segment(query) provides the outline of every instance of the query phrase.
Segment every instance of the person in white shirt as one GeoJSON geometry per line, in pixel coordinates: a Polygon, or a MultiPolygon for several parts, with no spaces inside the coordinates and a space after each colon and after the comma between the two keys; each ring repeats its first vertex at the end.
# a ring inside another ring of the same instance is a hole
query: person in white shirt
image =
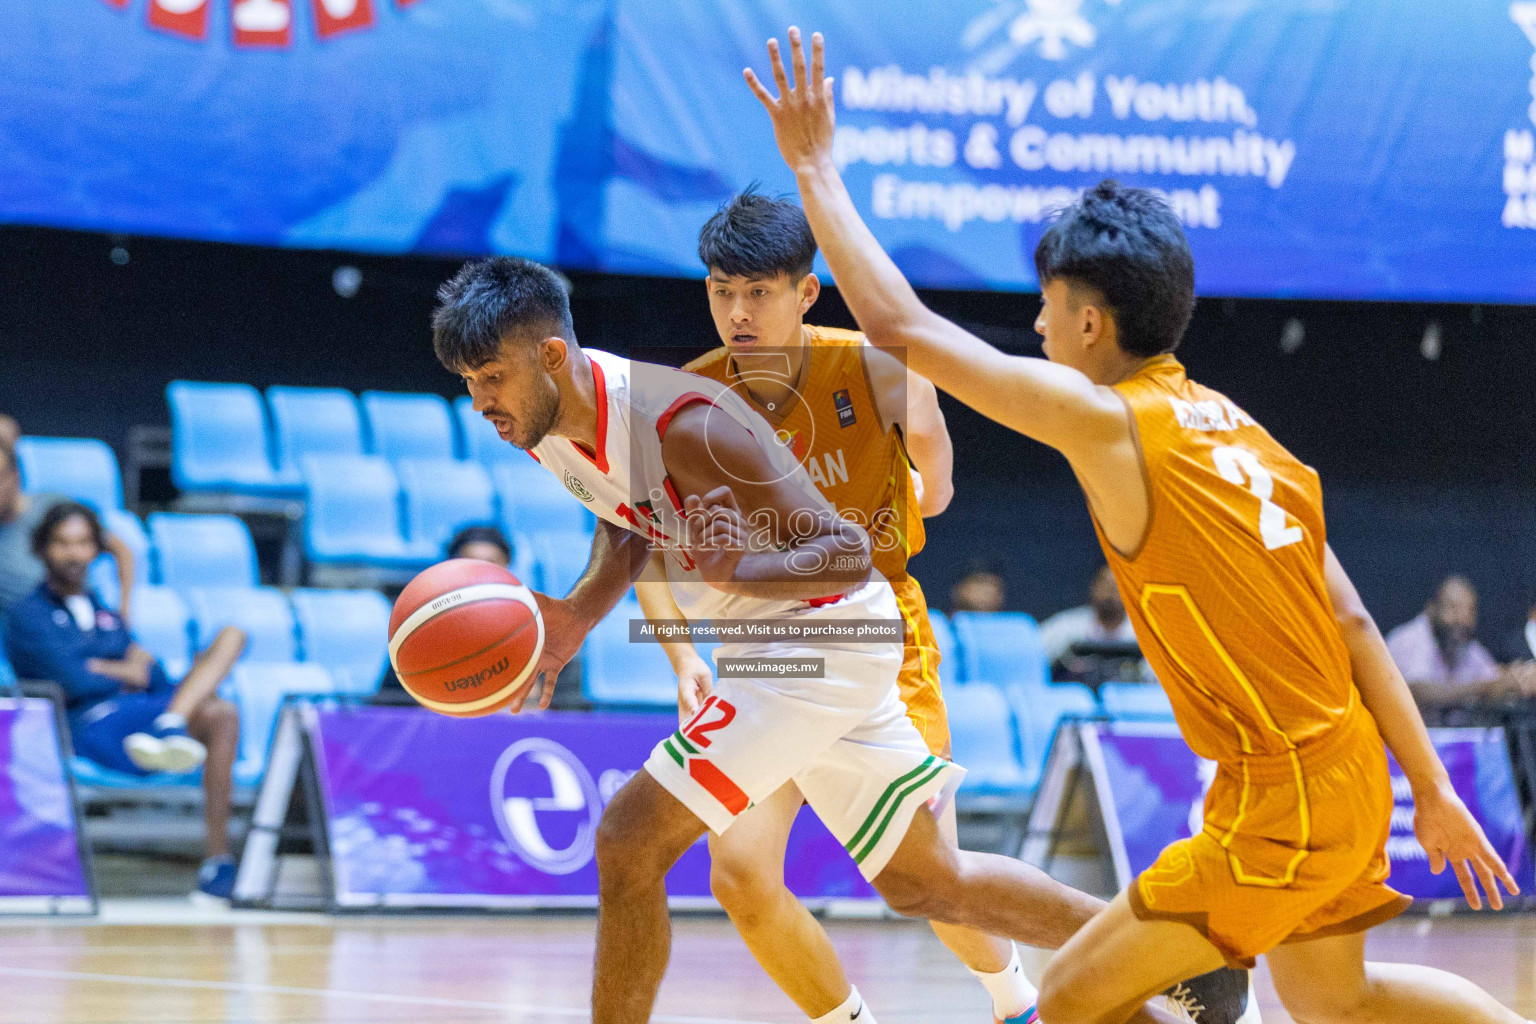
{"type": "Polygon", "coordinates": [[[1065,610],[1046,619],[1040,626],[1040,641],[1054,679],[1083,681],[1092,677],[1144,681],[1148,679],[1145,661],[1137,657],[1129,667],[1122,663],[1128,659],[1118,659],[1073,651],[1074,646],[1081,643],[1134,646],[1137,641],[1113,576],[1107,566],[1102,566],[1091,581],[1088,604],[1065,610]]]}

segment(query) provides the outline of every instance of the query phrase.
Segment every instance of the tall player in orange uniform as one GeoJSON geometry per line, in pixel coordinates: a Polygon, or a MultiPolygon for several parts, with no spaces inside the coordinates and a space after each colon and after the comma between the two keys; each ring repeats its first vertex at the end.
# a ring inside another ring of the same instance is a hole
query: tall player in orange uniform
{"type": "MultiPolygon", "coordinates": [[[[939,655],[922,589],[906,570],[907,558],[924,547],[923,517],[940,513],[951,499],[951,444],[933,384],[909,374],[895,358],[868,345],[859,333],[807,325],[802,318],[819,296],[820,282],[812,271],[816,242],[798,204],[746,191],[715,214],[701,230],[699,246],[713,320],[724,345],[683,367],[732,388],[766,419],[842,515],[851,516],[871,533],[874,566],[890,581],[905,625],[904,661],[898,683],[901,699],[932,753],[949,759],[950,738],[939,678],[939,655]]],[[[727,833],[711,836],[712,888],[761,966],[814,1022],[845,1003],[853,990],[823,929],[783,884],[787,838],[803,801],[792,783],[739,818],[727,833]]],[[[1011,941],[937,923],[934,930],[990,992],[997,1021],[1025,1017],[1037,994],[1024,975],[1011,941]]],[[[681,715],[689,720],[710,691],[711,670],[687,641],[666,645],[679,677],[681,715]]],[[[652,619],[681,618],[665,584],[636,584],[643,608],[652,619]]],[[[952,801],[939,821],[951,843],[957,840],[952,801]]]]}
{"type": "Polygon", "coordinates": [[[1121,1024],[1152,994],[1181,977],[1266,955],[1279,995],[1300,1022],[1519,1024],[1519,1017],[1458,976],[1429,968],[1364,962],[1364,932],[1410,902],[1387,886],[1385,846],[1393,804],[1382,741],[1391,748],[1414,788],[1416,833],[1437,871],[1450,862],[1472,907],[1503,905],[1498,886],[1517,892],[1513,879],[1451,786],[1404,682],[1351,582],[1326,544],[1319,479],[1227,398],[1188,380],[1173,354],[1193,311],[1194,265],[1177,219],[1152,193],[1106,182],[1084,194],[1046,233],[1035,253],[1044,302],[1035,329],[1044,336],[1047,360],[1008,356],[926,309],[861,220],[832,161],[833,95],[817,35],[808,75],[798,30],[790,29],[796,85],[789,83],[774,41],[769,45],[778,98],[747,70],[748,83],[769,112],[781,152],[796,175],[807,215],[845,300],[873,343],[906,349],[912,369],[994,420],[1063,452],[1078,478],[1143,649],[1170,695],[1182,733],[1196,752],[1219,763],[1199,836],[1171,845],[1148,871],[1073,937],[1046,971],[1039,1011],[1045,1024],[1121,1024]]]}

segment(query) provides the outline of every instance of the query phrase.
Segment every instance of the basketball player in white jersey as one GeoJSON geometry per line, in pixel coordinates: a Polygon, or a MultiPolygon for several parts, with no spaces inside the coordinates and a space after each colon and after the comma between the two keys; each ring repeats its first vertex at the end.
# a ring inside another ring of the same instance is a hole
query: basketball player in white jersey
{"type": "MultiPolygon", "coordinates": [[[[475,405],[505,440],[525,449],[600,517],[589,567],[563,600],[539,595],[547,639],[534,679],[545,678],[540,705],[548,706],[556,673],[644,570],[653,546],[664,553],[667,578],[681,612],[690,620],[751,619],[812,630],[899,616],[889,584],[870,568],[868,534],[835,514],[790,450],[778,445],[768,424],[723,385],[685,372],[577,347],[565,290],[554,272],[524,259],[500,258],[467,264],[440,292],[433,339],[439,360],[464,378],[475,405]]],[[[805,658],[821,663],[819,678],[723,678],[695,717],[662,743],[608,805],[598,831],[599,911],[593,1002],[593,1024],[640,1024],[648,1019],[671,949],[664,875],[706,829],[722,834],[740,813],[791,780],[889,904],[902,914],[943,919],[1046,948],[1058,948],[1096,911],[1098,902],[1013,859],[956,850],[942,839],[928,801],[945,799],[964,770],[930,753],[896,693],[902,655],[899,628],[892,640],[861,644],[848,639],[725,643],[716,657],[805,658]]],[[[874,1021],[856,990],[822,1022],[874,1021]]]]}

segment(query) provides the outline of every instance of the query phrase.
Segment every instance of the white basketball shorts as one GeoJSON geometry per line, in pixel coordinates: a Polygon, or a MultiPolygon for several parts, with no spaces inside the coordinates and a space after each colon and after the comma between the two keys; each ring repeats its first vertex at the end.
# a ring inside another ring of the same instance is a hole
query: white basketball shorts
{"type": "Polygon", "coordinates": [[[903,838],[918,808],[929,800],[949,798],[965,770],[932,754],[906,712],[895,685],[903,655],[900,644],[873,644],[854,647],[730,645],[719,648],[716,657],[823,658],[826,676],[818,679],[720,678],[710,698],[689,722],[653,750],[645,765],[646,771],[715,833],[723,833],[741,813],[792,779],[815,813],[852,855],[865,879],[873,880],[883,870],[903,838]]]}

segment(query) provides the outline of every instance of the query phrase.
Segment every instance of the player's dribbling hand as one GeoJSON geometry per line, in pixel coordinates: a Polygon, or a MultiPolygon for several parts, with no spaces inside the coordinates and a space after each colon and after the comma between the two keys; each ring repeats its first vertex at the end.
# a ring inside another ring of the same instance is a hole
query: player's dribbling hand
{"type": "Polygon", "coordinates": [[[687,521],[685,548],[697,565],[701,575],[709,583],[726,583],[733,580],[737,566],[746,552],[747,524],[730,486],[720,486],[702,496],[690,495],[683,500],[683,513],[687,521]]]}
{"type": "Polygon", "coordinates": [[[824,76],[824,44],[820,33],[813,34],[811,67],[808,74],[799,28],[792,27],[788,30],[794,75],[793,83],[787,78],[777,39],[770,39],[767,45],[773,74],[779,93],[777,99],[771,95],[752,69],[744,69],[744,76],[750,88],[769,113],[779,150],[791,170],[812,164],[831,154],[835,116],[835,108],[832,78],[824,76]]]}
{"type": "Polygon", "coordinates": [[[547,710],[552,700],[559,672],[577,653],[591,625],[576,612],[567,601],[534,591],[534,596],[544,623],[544,644],[538,661],[527,682],[507,707],[511,714],[519,714],[536,685],[543,681],[538,705],[541,710],[547,710]]]}
{"type": "Polygon", "coordinates": [[[680,721],[685,723],[694,716],[712,691],[713,685],[712,673],[703,659],[696,656],[678,672],[678,702],[680,721]]]}
{"type": "Polygon", "coordinates": [[[1415,834],[1429,857],[1432,873],[1439,875],[1449,861],[1472,909],[1483,908],[1478,889],[1479,882],[1494,910],[1502,909],[1503,900],[1499,890],[1499,882],[1513,896],[1521,891],[1501,858],[1488,841],[1483,830],[1447,782],[1422,792],[1415,790],[1415,834]]]}

